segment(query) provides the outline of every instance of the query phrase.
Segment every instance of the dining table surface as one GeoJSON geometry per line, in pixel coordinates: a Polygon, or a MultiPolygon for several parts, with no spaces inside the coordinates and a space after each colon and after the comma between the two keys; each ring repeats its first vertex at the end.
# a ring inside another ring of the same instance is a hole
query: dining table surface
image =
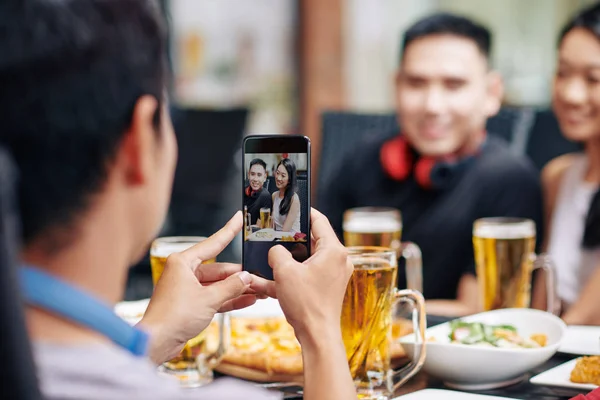
{"type": "MultiPolygon", "coordinates": [[[[521,381],[513,385],[491,390],[478,391],[473,393],[517,399],[527,400],[531,399],[542,400],[568,400],[579,394],[584,392],[568,388],[555,387],[535,385],[529,382],[530,378],[534,376],[580,356],[571,354],[556,353],[553,357],[538,367],[528,372],[521,381]]],[[[445,386],[441,380],[429,375],[422,370],[396,391],[395,396],[401,396],[424,389],[434,389],[455,390],[445,386]]],[[[131,298],[140,298],[151,293],[152,283],[148,277],[147,282],[143,279],[144,286],[140,282],[135,286],[129,288],[131,298]]],[[[277,389],[283,392],[285,399],[302,399],[300,387],[291,386],[277,389]]],[[[431,327],[449,321],[455,318],[427,315],[427,326],[431,327]]],[[[218,372],[215,376],[222,376],[218,372]]]]}
{"type": "MultiPolygon", "coordinates": [[[[499,397],[527,400],[568,400],[582,393],[587,393],[575,389],[545,386],[532,384],[529,380],[534,376],[580,356],[571,354],[556,353],[553,357],[538,367],[530,371],[524,375],[522,380],[515,384],[495,389],[466,392],[499,397]]],[[[422,370],[397,390],[392,398],[401,396],[425,389],[457,390],[448,387],[439,379],[430,375],[423,371],[422,370]]],[[[284,399],[303,399],[301,392],[302,388],[297,386],[288,386],[290,387],[276,388],[271,389],[281,391],[284,395],[284,399]]],[[[451,320],[455,318],[434,316],[427,316],[427,326],[431,327],[451,320]]],[[[403,367],[400,364],[398,368],[403,367]]]]}

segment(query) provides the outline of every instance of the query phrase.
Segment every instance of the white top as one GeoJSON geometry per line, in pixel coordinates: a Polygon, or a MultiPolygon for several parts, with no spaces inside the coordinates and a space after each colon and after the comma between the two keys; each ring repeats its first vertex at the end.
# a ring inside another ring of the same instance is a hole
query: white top
{"type": "Polygon", "coordinates": [[[257,387],[251,383],[225,378],[218,379],[208,385],[195,389],[184,389],[172,378],[159,375],[156,367],[147,357],[136,357],[116,346],[107,344],[54,344],[47,342],[36,342],[34,346],[34,354],[37,373],[44,399],[51,400],[63,400],[67,399],[90,400],[122,399],[135,400],[242,400],[246,399],[267,400],[282,399],[280,392],[272,392],[257,387]]]}
{"type": "MultiPolygon", "coordinates": [[[[279,213],[280,205],[283,199],[280,196],[279,192],[276,192],[274,197],[273,206],[273,217],[274,227],[276,231],[283,231],[283,226],[287,218],[287,213],[286,215],[282,215],[279,213]]],[[[299,211],[290,231],[295,234],[301,231],[300,224],[301,206],[299,211]]],[[[297,193],[294,193],[292,203],[295,201],[299,202],[300,201],[297,193]]]]}
{"type": "Polygon", "coordinates": [[[588,250],[582,248],[582,242],[586,217],[591,200],[598,187],[597,185],[586,183],[584,177],[587,165],[587,159],[584,154],[576,158],[571,166],[565,171],[560,184],[556,204],[552,216],[551,230],[548,245],[548,252],[556,265],[557,290],[559,298],[569,305],[573,304],[578,298],[586,282],[591,276],[594,270],[600,263],[600,249],[588,250]]]}

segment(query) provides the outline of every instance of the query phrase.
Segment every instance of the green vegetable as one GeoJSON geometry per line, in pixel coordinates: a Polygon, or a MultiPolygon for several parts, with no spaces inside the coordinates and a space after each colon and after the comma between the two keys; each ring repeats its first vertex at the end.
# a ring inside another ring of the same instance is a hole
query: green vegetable
{"type": "Polygon", "coordinates": [[[517,332],[517,328],[511,325],[497,325],[493,327],[496,329],[500,329],[509,330],[515,333],[517,332]]]}
{"type": "Polygon", "coordinates": [[[483,343],[487,343],[498,347],[500,338],[494,333],[499,329],[506,330],[517,333],[517,329],[511,325],[490,325],[477,322],[472,323],[459,320],[452,320],[450,324],[451,331],[449,336],[450,340],[469,345],[483,343]]]}

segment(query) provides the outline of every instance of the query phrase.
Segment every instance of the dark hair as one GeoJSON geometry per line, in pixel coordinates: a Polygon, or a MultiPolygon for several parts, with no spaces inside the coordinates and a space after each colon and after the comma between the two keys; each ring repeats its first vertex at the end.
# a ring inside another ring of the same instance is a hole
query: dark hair
{"type": "Polygon", "coordinates": [[[29,0],[20,2],[8,1],[0,4],[0,49],[0,109],[2,113],[0,143],[10,151],[20,169],[19,195],[24,241],[30,241],[51,229],[70,225],[78,214],[89,206],[92,196],[100,191],[107,178],[108,168],[130,124],[135,103],[142,95],[152,95],[160,102],[153,121],[157,129],[160,123],[161,104],[168,76],[165,47],[166,35],[157,5],[147,0],[112,0],[56,1],[29,0]]]}
{"type": "Polygon", "coordinates": [[[401,58],[411,42],[421,38],[433,35],[440,35],[444,34],[462,37],[472,40],[486,59],[489,57],[491,49],[491,34],[487,28],[465,17],[446,13],[437,13],[419,20],[406,30],[403,36],[400,53],[401,58]]]}
{"type": "Polygon", "coordinates": [[[570,20],[566,23],[561,32],[558,39],[558,45],[560,46],[566,35],[572,30],[576,28],[581,28],[587,30],[595,36],[600,39],[600,3],[596,3],[586,8],[579,12],[570,20]]]}
{"type": "Polygon", "coordinates": [[[600,247],[600,189],[592,197],[587,213],[585,221],[583,238],[582,242],[582,246],[587,249],[592,249],[600,247]]]}
{"type": "Polygon", "coordinates": [[[296,167],[294,162],[287,158],[283,158],[278,164],[276,168],[277,170],[281,164],[283,165],[287,172],[288,176],[288,184],[285,190],[284,197],[280,205],[279,211],[281,215],[286,215],[289,211],[292,203],[293,197],[297,190],[297,186],[296,167]]]}
{"type": "MultiPolygon", "coordinates": [[[[600,2],[589,7],[585,8],[574,16],[563,28],[559,36],[558,45],[560,46],[566,35],[572,30],[576,28],[581,28],[587,30],[600,40],[600,2]]],[[[600,247],[600,189],[592,197],[586,216],[584,232],[582,242],[583,248],[592,249],[600,247]]]]}
{"type": "Polygon", "coordinates": [[[266,164],[263,160],[259,158],[256,158],[252,160],[249,165],[249,170],[255,165],[261,165],[265,171],[266,173],[266,164]]]}

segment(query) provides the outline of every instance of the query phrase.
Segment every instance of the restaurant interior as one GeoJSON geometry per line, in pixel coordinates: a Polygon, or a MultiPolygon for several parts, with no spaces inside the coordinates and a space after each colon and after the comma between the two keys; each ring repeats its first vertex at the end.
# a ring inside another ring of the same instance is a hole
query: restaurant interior
{"type": "MultiPolygon", "coordinates": [[[[471,202],[449,202],[435,212],[441,222],[426,232],[410,225],[427,224],[426,205],[436,203],[425,193],[411,205],[397,190],[388,196],[374,188],[378,178],[355,179],[337,204],[351,205],[330,216],[332,187],[339,187],[339,167],[372,138],[393,141],[404,128],[398,116],[397,70],[402,62],[402,35],[419,20],[440,12],[471,18],[489,29],[492,40],[488,67],[501,77],[503,88],[498,109],[485,122],[484,142],[500,140],[510,163],[523,164],[545,191],[544,173],[552,161],[573,153],[586,154],[585,143],[566,137],[553,105],[557,70],[558,40],[565,24],[579,11],[598,3],[589,0],[161,0],[161,7],[168,25],[169,108],[179,149],[168,214],[157,237],[180,239],[152,242],[142,259],[130,268],[123,298],[114,311],[133,325],[141,319],[169,254],[161,252],[170,245],[188,246],[218,231],[242,205],[242,189],[249,160],[242,164],[243,138],[259,134],[308,136],[311,144],[310,163],[300,161],[298,172],[304,185],[301,197],[329,218],[355,266],[342,308],[342,334],[361,332],[344,341],[359,399],[569,399],[591,392],[600,386],[600,315],[577,318],[568,310],[560,289],[576,278],[566,276],[561,263],[579,262],[547,250],[548,242],[561,249],[563,238],[580,234],[565,222],[563,235],[540,238],[541,225],[525,212],[472,213],[461,222],[466,228],[446,236],[445,224],[465,215],[457,211],[471,202]],[[448,279],[448,285],[474,285],[477,308],[444,308],[450,297],[430,298],[448,279]],[[450,278],[445,271],[464,255],[462,249],[446,250],[458,237],[465,237],[474,281],[450,278]],[[440,237],[439,252],[448,251],[448,261],[433,261],[437,246],[422,244],[423,236],[440,237]],[[357,195],[362,186],[373,192],[372,202],[357,195]],[[375,231],[350,229],[364,223],[375,231]]],[[[208,328],[186,344],[179,356],[159,366],[159,372],[191,392],[224,377],[233,377],[279,393],[285,399],[303,399],[301,348],[276,299],[266,298],[247,309],[218,314],[208,328]],[[234,357],[259,333],[271,345],[262,348],[265,367],[246,366],[234,357]]],[[[216,258],[217,262],[242,263],[243,235],[242,231],[216,258]]],[[[484,196],[513,205],[527,202],[526,190],[517,189],[523,180],[515,176],[514,200],[492,190],[484,196]]],[[[275,192],[274,170],[281,158],[268,160],[266,187],[275,192]]],[[[380,167],[365,156],[351,171],[380,167]]],[[[584,257],[593,258],[600,267],[600,252],[586,247],[584,257]]],[[[572,210],[564,207],[553,218],[563,220],[572,210]]],[[[581,292],[572,295],[569,306],[579,303],[581,292]]],[[[573,218],[586,219],[584,211],[572,211],[573,218]]],[[[471,187],[474,198],[487,190],[471,187]]],[[[2,286],[10,287],[10,272],[2,286]]],[[[591,271],[582,280],[593,281],[591,271]]],[[[10,314],[2,325],[10,325],[10,314]]]]}

